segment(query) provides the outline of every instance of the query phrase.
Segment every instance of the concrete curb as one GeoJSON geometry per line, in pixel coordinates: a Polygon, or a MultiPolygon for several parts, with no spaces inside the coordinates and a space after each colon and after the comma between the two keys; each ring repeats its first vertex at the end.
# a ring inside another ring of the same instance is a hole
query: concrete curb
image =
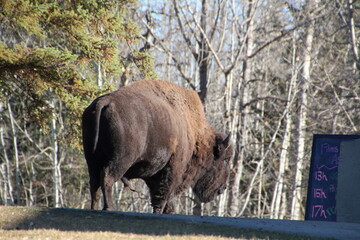
{"type": "Polygon", "coordinates": [[[352,223],[332,222],[310,221],[277,220],[273,219],[242,218],[219,217],[203,216],[174,215],[142,213],[124,212],[119,212],[115,211],[114,213],[125,216],[147,218],[153,218],[177,221],[195,222],[229,226],[242,229],[253,229],[265,231],[285,233],[324,238],[333,238],[341,240],[360,240],[360,224],[352,223]]]}

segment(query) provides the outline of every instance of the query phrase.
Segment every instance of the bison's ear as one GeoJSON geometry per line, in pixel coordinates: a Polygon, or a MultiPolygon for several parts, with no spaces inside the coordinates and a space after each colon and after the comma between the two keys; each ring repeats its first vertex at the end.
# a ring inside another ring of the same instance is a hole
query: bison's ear
{"type": "Polygon", "coordinates": [[[221,157],[226,149],[229,147],[231,138],[231,132],[225,139],[220,135],[216,135],[215,140],[214,153],[215,159],[217,159],[221,157]]]}

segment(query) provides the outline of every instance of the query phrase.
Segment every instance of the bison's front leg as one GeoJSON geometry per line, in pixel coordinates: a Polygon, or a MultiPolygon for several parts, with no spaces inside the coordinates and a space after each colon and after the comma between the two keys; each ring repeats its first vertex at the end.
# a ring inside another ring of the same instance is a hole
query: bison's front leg
{"type": "Polygon", "coordinates": [[[168,201],[165,206],[163,213],[166,214],[171,214],[175,213],[175,208],[174,204],[172,200],[168,200],[168,201]]]}
{"type": "MultiPolygon", "coordinates": [[[[167,202],[166,200],[165,206],[164,206],[162,211],[161,208],[163,207],[159,207],[155,205],[157,204],[152,204],[154,206],[153,211],[154,213],[161,214],[174,214],[175,212],[175,207],[173,201],[169,200],[167,202]]],[[[153,203],[153,201],[151,202],[153,203]]]]}
{"type": "Polygon", "coordinates": [[[149,188],[151,197],[151,201],[154,213],[162,214],[163,213],[172,213],[174,208],[172,204],[169,200],[173,189],[174,189],[174,183],[171,177],[171,171],[170,167],[166,166],[165,168],[160,171],[155,175],[149,178],[145,179],[146,183],[149,188]]]}

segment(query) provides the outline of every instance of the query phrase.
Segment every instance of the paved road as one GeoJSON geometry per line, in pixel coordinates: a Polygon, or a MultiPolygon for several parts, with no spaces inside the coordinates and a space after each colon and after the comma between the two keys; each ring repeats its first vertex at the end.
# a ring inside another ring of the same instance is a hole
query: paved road
{"type": "Polygon", "coordinates": [[[170,215],[163,215],[143,213],[133,213],[117,212],[118,214],[130,216],[135,216],[149,218],[159,218],[171,220],[178,220],[190,222],[200,222],[214,224],[231,226],[236,228],[253,229],[275,232],[297,234],[309,236],[329,238],[333,238],[341,240],[360,240],[360,224],[350,223],[331,222],[309,221],[278,220],[268,219],[244,218],[215,217],[203,216],[170,215]]]}

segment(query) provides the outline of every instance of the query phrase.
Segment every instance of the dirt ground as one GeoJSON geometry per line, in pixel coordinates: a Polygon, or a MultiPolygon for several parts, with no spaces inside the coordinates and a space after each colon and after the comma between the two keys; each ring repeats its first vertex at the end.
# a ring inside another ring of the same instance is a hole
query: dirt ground
{"type": "Polygon", "coordinates": [[[254,229],[266,231],[275,232],[295,234],[306,235],[314,237],[333,238],[341,240],[360,240],[360,224],[356,223],[329,222],[313,221],[304,221],[282,220],[267,219],[245,218],[212,217],[202,216],[169,215],[162,215],[138,213],[129,213],[117,212],[120,214],[153,218],[163,218],[171,220],[177,220],[195,222],[200,222],[225,225],[239,228],[250,229],[254,229]]]}

